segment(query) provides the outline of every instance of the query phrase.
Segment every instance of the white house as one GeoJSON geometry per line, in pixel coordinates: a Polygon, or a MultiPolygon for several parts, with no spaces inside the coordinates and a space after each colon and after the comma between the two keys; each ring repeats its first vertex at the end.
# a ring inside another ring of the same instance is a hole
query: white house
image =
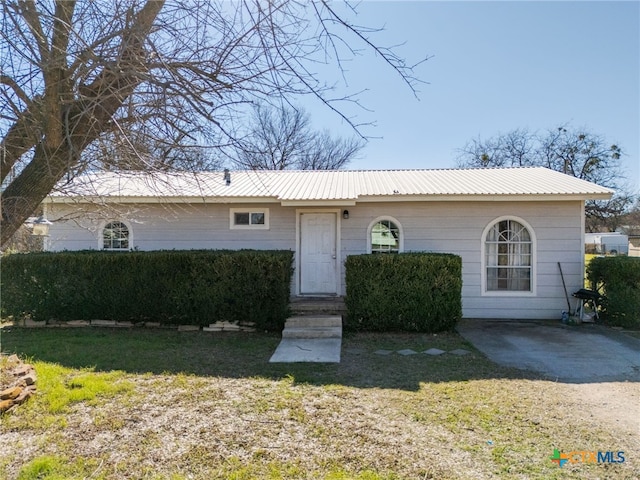
{"type": "Polygon", "coordinates": [[[556,319],[568,308],[559,263],[569,295],[583,286],[584,254],[584,201],[590,199],[609,199],[612,190],[544,168],[500,169],[400,170],[376,171],[244,171],[146,175],[103,173],[79,177],[65,193],[52,194],[45,202],[45,217],[53,222],[47,244],[49,250],[104,249],[108,250],[209,249],[287,249],[296,252],[292,295],[327,296],[344,295],[344,262],[347,256],[373,252],[397,252],[420,251],[455,253],[463,258],[463,315],[468,318],[556,319]]]}

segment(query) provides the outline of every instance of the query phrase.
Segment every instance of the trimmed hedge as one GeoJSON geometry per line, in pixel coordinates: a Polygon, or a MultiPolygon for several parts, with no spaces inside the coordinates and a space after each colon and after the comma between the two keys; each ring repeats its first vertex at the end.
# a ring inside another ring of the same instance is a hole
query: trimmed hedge
{"type": "Polygon", "coordinates": [[[462,262],[460,257],[452,254],[417,253],[357,255],[346,257],[346,294],[347,320],[344,328],[353,330],[386,331],[437,332],[453,329],[462,315],[461,289],[462,285],[462,262]]]}
{"type": "Polygon", "coordinates": [[[123,321],[152,321],[167,324],[194,324],[203,326],[220,321],[255,323],[258,329],[281,330],[288,315],[293,253],[289,251],[212,251],[102,252],[75,252],[14,254],[1,258],[2,315],[18,317],[28,314],[35,320],[55,320],[100,319],[123,321]]]}
{"type": "Polygon", "coordinates": [[[592,289],[603,293],[604,297],[601,303],[601,315],[604,321],[611,325],[632,328],[640,328],[640,257],[616,256],[614,257],[597,257],[592,259],[587,268],[587,277],[592,289]]]}

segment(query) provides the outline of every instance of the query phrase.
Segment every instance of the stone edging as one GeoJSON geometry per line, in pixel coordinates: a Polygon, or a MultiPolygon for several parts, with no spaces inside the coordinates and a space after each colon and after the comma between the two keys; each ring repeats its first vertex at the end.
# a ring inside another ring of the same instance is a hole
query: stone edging
{"type": "Polygon", "coordinates": [[[35,381],[37,377],[33,366],[22,362],[17,355],[12,355],[6,358],[9,375],[15,379],[7,387],[0,392],[0,413],[4,413],[9,411],[17,405],[20,405],[30,398],[36,391],[35,381]]]}
{"type": "Polygon", "coordinates": [[[238,324],[232,322],[222,321],[210,324],[204,327],[197,325],[184,325],[162,324],[158,322],[139,322],[135,323],[127,321],[101,320],[97,319],[91,320],[53,321],[48,322],[42,321],[34,321],[28,318],[26,318],[14,323],[15,326],[29,328],[66,328],[89,327],[130,328],[146,327],[147,328],[176,329],[179,331],[227,332],[231,331],[256,332],[255,323],[242,322],[238,324]]]}

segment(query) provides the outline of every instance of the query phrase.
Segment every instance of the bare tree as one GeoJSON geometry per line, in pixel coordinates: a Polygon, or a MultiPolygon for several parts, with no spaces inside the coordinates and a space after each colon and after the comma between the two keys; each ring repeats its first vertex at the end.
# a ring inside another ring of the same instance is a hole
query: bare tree
{"type": "Polygon", "coordinates": [[[219,0],[48,0],[4,0],[0,26],[0,182],[3,186],[0,246],[4,244],[60,180],[105,165],[104,158],[93,154],[110,138],[117,145],[128,144],[144,168],[149,157],[136,149],[141,145],[159,145],[136,138],[132,133],[164,140],[169,148],[183,143],[192,147],[225,145],[232,141],[234,120],[247,103],[304,94],[314,95],[339,115],[342,102],[355,100],[349,97],[331,98],[331,88],[315,77],[314,63],[325,58],[339,68],[346,56],[358,54],[360,44],[378,54],[413,89],[412,68],[392,50],[373,44],[373,30],[358,26],[340,17],[326,1],[307,2],[292,0],[249,0],[230,2],[219,0]]]}
{"type": "Polygon", "coordinates": [[[328,130],[314,133],[311,146],[301,160],[298,168],[305,170],[331,170],[343,168],[353,159],[357,157],[359,153],[365,145],[362,139],[354,137],[347,138],[333,137],[328,130]]]}
{"type": "Polygon", "coordinates": [[[640,235],[640,197],[638,197],[635,204],[621,220],[620,224],[616,227],[622,227],[622,229],[625,233],[630,234],[640,235]]]}
{"type": "Polygon", "coordinates": [[[303,109],[284,106],[277,108],[261,105],[254,109],[253,121],[246,135],[236,143],[231,154],[233,163],[244,169],[255,169],[282,170],[286,169],[317,170],[338,169],[344,167],[364,146],[364,140],[355,137],[347,138],[332,137],[328,131],[313,131],[309,116],[303,109]]]}
{"type": "Polygon", "coordinates": [[[184,137],[179,137],[171,141],[161,137],[155,137],[145,132],[140,132],[134,127],[130,127],[127,132],[127,136],[106,134],[88,147],[83,154],[83,158],[92,160],[89,162],[81,162],[80,167],[91,168],[96,168],[113,171],[208,171],[220,169],[222,165],[221,156],[217,156],[215,151],[202,146],[186,143],[184,137]]]}
{"type": "Polygon", "coordinates": [[[526,129],[520,129],[485,140],[473,140],[460,150],[458,161],[459,166],[476,168],[497,167],[542,166],[613,189],[617,192],[612,199],[607,201],[587,201],[585,207],[588,231],[605,230],[614,230],[620,218],[633,203],[634,197],[626,183],[626,175],[622,160],[624,153],[621,147],[616,144],[610,144],[601,136],[583,129],[575,129],[565,126],[540,133],[533,133],[526,129]]]}
{"type": "Polygon", "coordinates": [[[459,158],[459,163],[461,167],[498,167],[531,166],[534,159],[535,144],[536,140],[535,135],[524,129],[516,129],[516,130],[485,140],[479,138],[469,141],[461,151],[459,158]]]}

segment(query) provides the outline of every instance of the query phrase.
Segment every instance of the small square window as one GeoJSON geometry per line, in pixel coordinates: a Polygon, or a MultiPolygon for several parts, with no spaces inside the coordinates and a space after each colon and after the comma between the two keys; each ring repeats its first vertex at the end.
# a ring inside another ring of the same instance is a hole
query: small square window
{"type": "Polygon", "coordinates": [[[250,214],[247,212],[239,212],[235,213],[235,225],[250,225],[250,214]]]}
{"type": "Polygon", "coordinates": [[[250,219],[252,220],[250,221],[251,225],[264,225],[265,221],[265,216],[263,212],[256,212],[251,214],[250,219]]]}

